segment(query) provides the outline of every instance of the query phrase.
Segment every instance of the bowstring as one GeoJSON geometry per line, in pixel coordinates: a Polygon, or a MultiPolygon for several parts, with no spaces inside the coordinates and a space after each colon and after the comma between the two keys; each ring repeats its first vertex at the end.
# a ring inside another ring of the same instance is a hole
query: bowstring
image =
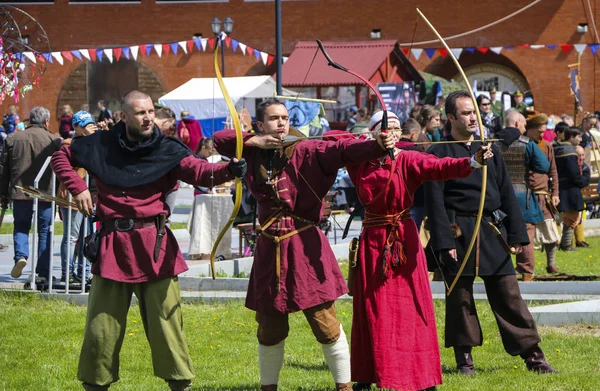
{"type": "MultiPolygon", "coordinates": [[[[315,51],[315,53],[309,65],[309,67],[305,75],[303,80],[302,85],[304,85],[306,81],[311,70],[319,50],[318,46],[315,51]]],[[[298,102],[299,102],[298,98],[300,97],[301,93],[299,90],[294,100],[294,104],[288,112],[293,112],[294,109],[298,107],[298,102]]]]}

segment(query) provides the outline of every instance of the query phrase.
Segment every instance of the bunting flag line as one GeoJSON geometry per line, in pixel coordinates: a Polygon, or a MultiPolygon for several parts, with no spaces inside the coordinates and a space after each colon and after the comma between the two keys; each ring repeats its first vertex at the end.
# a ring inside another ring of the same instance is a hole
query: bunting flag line
{"type": "MultiPolygon", "coordinates": [[[[180,54],[180,49],[185,55],[193,53],[195,47],[200,52],[214,49],[215,38],[194,37],[193,39],[173,42],[153,44],[146,44],[108,48],[93,48],[59,51],[47,53],[30,52],[14,53],[18,58],[25,58],[34,63],[38,60],[63,65],[66,61],[73,62],[75,58],[81,61],[102,61],[105,57],[110,63],[120,61],[121,58],[137,60],[140,52],[144,56],[150,56],[153,50],[159,58],[166,57],[171,53],[175,55],[180,54]]],[[[524,44],[515,46],[477,47],[456,47],[450,49],[457,59],[465,52],[472,53],[479,52],[483,54],[490,52],[499,55],[503,50],[524,49],[539,50],[543,49],[554,50],[559,48],[567,57],[573,50],[580,55],[584,54],[587,48],[594,56],[598,51],[600,44],[524,44]]],[[[274,61],[275,55],[252,47],[226,35],[225,33],[221,33],[221,50],[228,48],[234,53],[239,49],[243,55],[251,56],[269,67],[274,61]]],[[[418,61],[424,51],[430,60],[437,54],[446,59],[449,53],[445,48],[400,48],[406,56],[412,55],[418,61]]],[[[288,57],[283,57],[283,62],[287,61],[288,57]]]]}

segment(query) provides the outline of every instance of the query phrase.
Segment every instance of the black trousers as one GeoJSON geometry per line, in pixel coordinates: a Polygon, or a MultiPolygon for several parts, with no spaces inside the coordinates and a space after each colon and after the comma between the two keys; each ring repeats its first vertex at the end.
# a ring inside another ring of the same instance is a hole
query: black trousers
{"type": "MultiPolygon", "coordinates": [[[[525,352],[541,341],[533,318],[520,294],[518,283],[515,275],[503,275],[499,276],[481,276],[484,282],[489,302],[497,323],[503,344],[506,352],[514,356],[525,352]]],[[[446,297],[445,342],[446,347],[482,346],[483,336],[473,296],[473,276],[460,277],[451,295],[446,297]]]]}

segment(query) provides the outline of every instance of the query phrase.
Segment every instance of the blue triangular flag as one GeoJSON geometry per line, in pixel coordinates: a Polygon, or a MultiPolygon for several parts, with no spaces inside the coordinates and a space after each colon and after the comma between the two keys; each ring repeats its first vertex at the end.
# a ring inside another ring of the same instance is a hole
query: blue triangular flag
{"type": "Polygon", "coordinates": [[[588,46],[591,52],[595,55],[599,48],[600,48],[600,44],[589,44],[588,46]]]}
{"type": "Polygon", "coordinates": [[[254,54],[257,60],[261,59],[260,58],[261,52],[259,50],[255,49],[254,50],[254,54]]]}
{"type": "Polygon", "coordinates": [[[130,59],[130,48],[128,47],[123,47],[122,52],[122,53],[126,59],[130,59]]]}
{"type": "Polygon", "coordinates": [[[198,51],[201,51],[201,39],[196,38],[192,39],[194,40],[195,46],[196,46],[198,51]]]}
{"type": "Polygon", "coordinates": [[[79,50],[71,50],[71,52],[74,56],[80,60],[82,60],[82,58],[81,54],[79,50]]]}
{"type": "Polygon", "coordinates": [[[103,50],[101,49],[97,49],[96,52],[98,61],[101,62],[102,60],[103,54],[103,50]]]}
{"type": "Polygon", "coordinates": [[[178,46],[179,46],[177,42],[173,42],[175,43],[171,43],[170,46],[173,53],[174,54],[176,55],[178,50],[178,46]]]}
{"type": "Polygon", "coordinates": [[[231,39],[231,41],[233,52],[235,52],[238,46],[239,42],[237,40],[233,39],[231,39]]]}
{"type": "Polygon", "coordinates": [[[547,47],[545,48],[554,49],[558,46],[555,44],[549,44],[545,45],[547,47]]]}
{"type": "Polygon", "coordinates": [[[145,45],[146,47],[146,55],[149,56],[152,49],[152,45],[145,45]]]}
{"type": "Polygon", "coordinates": [[[470,53],[474,53],[476,49],[473,47],[467,47],[469,48],[464,48],[464,50],[470,53]]]}
{"type": "Polygon", "coordinates": [[[430,60],[432,58],[436,51],[436,49],[434,48],[430,48],[428,49],[424,49],[426,53],[430,60]]]}
{"type": "Polygon", "coordinates": [[[47,62],[52,63],[53,63],[53,61],[51,53],[42,53],[43,57],[45,58],[47,62]]]}

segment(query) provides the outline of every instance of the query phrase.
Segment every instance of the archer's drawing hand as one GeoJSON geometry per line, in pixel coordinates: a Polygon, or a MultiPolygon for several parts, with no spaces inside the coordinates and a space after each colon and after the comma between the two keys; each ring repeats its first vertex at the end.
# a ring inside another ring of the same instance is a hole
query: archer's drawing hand
{"type": "MultiPolygon", "coordinates": [[[[490,159],[493,158],[494,155],[490,145],[483,145],[480,150],[476,152],[473,156],[473,158],[478,165],[481,166],[485,165],[485,162],[490,159]]],[[[478,168],[480,167],[475,167],[478,168]]]]}
{"type": "Polygon", "coordinates": [[[244,176],[247,170],[247,164],[244,158],[240,160],[234,158],[229,162],[228,166],[228,170],[230,173],[232,175],[239,178],[244,176]]]}
{"type": "Polygon", "coordinates": [[[92,198],[90,193],[87,189],[74,197],[75,202],[79,211],[83,214],[84,217],[89,217],[93,212],[93,205],[92,198]]]}
{"type": "Polygon", "coordinates": [[[511,253],[515,255],[518,254],[520,254],[522,251],[522,246],[520,245],[513,245],[511,246],[510,247],[511,253]]]}
{"type": "Polygon", "coordinates": [[[246,140],[244,144],[248,147],[257,147],[263,149],[279,149],[283,147],[283,139],[276,135],[272,135],[262,134],[260,135],[256,135],[246,140]]]}
{"type": "Polygon", "coordinates": [[[456,249],[450,249],[445,251],[442,251],[442,255],[441,260],[442,262],[450,272],[456,272],[458,269],[458,264],[457,253],[456,249]]]}
{"type": "Polygon", "coordinates": [[[384,133],[382,132],[377,135],[377,141],[380,146],[383,150],[393,149],[395,146],[396,139],[393,133],[389,132],[384,133]]]}

